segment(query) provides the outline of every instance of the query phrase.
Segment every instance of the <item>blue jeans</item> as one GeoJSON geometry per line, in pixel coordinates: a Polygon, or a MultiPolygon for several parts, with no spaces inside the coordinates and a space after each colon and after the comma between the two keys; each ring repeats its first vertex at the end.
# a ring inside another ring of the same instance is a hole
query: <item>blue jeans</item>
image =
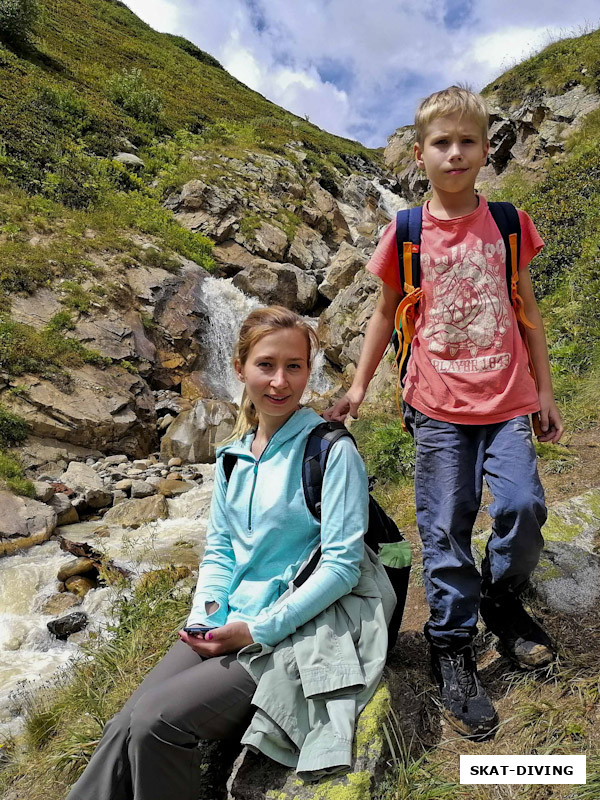
{"type": "Polygon", "coordinates": [[[476,632],[480,595],[482,591],[498,595],[521,590],[538,562],[543,545],[541,530],[547,516],[543,489],[539,479],[528,416],[520,416],[501,423],[481,425],[463,425],[434,420],[404,403],[406,425],[416,443],[415,495],[418,527],[423,546],[423,570],[426,593],[431,615],[425,627],[426,638],[441,646],[459,646],[471,641],[476,632]],[[480,506],[484,476],[493,497],[489,512],[493,519],[492,533],[487,543],[481,576],[477,570],[471,548],[472,529],[480,506]]]}

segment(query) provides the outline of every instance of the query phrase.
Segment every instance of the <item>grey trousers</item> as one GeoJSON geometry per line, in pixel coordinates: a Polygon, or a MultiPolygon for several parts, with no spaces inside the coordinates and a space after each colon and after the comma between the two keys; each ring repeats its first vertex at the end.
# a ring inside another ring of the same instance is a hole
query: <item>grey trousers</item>
{"type": "Polygon", "coordinates": [[[201,739],[225,739],[241,735],[252,715],[251,700],[256,688],[254,680],[238,662],[235,654],[202,660],[186,643],[178,641],[144,680],[117,715],[107,723],[101,740],[85,770],[68,795],[68,800],[199,800],[199,753],[197,745],[201,739]]]}

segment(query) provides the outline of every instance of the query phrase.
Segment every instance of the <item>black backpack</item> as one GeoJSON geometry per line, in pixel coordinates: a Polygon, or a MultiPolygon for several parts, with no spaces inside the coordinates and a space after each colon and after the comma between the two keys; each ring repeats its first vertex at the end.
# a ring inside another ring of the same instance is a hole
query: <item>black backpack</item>
{"type": "MultiPolygon", "coordinates": [[[[331,446],[342,437],[348,437],[356,444],[355,439],[341,422],[327,421],[316,426],[308,436],[303,459],[302,472],[302,481],[305,498],[308,509],[317,520],[321,520],[321,494],[324,474],[331,446]]],[[[364,538],[365,542],[377,555],[382,545],[405,541],[394,521],[385,512],[374,498],[369,493],[369,523],[364,538]]],[[[401,568],[384,566],[396,594],[397,603],[388,627],[388,650],[395,645],[402,620],[408,588],[410,564],[401,568]]],[[[293,580],[294,588],[301,586],[315,570],[321,557],[321,548],[319,547],[293,580]]],[[[226,453],[223,458],[223,463],[226,480],[228,483],[237,459],[233,454],[226,453]]]]}

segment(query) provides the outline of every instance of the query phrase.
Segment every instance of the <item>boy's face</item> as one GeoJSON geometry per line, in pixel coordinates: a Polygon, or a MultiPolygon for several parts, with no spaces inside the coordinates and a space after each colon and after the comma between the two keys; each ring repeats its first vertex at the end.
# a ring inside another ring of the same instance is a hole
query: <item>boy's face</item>
{"type": "Polygon", "coordinates": [[[425,170],[434,190],[452,194],[469,191],[473,191],[478,172],[485,165],[489,148],[489,141],[483,139],[482,132],[478,124],[470,118],[456,114],[440,117],[431,122],[426,129],[423,143],[416,143],[414,147],[415,158],[418,165],[425,170]]]}

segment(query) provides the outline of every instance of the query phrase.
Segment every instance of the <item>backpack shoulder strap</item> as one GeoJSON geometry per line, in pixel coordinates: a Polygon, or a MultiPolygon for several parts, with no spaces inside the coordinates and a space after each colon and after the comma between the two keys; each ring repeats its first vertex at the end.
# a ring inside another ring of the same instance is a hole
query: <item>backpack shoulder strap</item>
{"type": "Polygon", "coordinates": [[[400,284],[406,294],[420,286],[420,243],[422,219],[422,206],[398,211],[396,217],[396,242],[400,275],[400,284]],[[407,292],[405,285],[412,287],[407,292]]]}
{"type": "MultiPolygon", "coordinates": [[[[506,275],[509,297],[514,309],[523,334],[524,336],[524,328],[531,328],[535,327],[528,319],[525,313],[522,299],[518,292],[519,270],[521,243],[521,228],[518,212],[514,205],[508,202],[489,202],[488,205],[493,218],[502,236],[506,250],[506,275]]],[[[530,368],[533,373],[533,366],[530,358],[530,368]]]]}
{"type": "Polygon", "coordinates": [[[512,301],[512,283],[515,276],[518,280],[518,271],[520,258],[521,238],[521,227],[517,210],[514,205],[508,202],[489,202],[488,205],[493,218],[500,232],[505,245],[506,259],[506,275],[509,294],[512,301]]]}
{"type": "Polygon", "coordinates": [[[237,462],[237,456],[230,453],[225,453],[223,456],[223,465],[226,481],[228,484],[230,479],[232,472],[237,462]]]}
{"type": "Polygon", "coordinates": [[[302,480],[304,495],[308,509],[315,518],[320,521],[321,517],[321,498],[323,479],[327,461],[331,447],[335,442],[344,437],[349,437],[354,442],[354,438],[342,423],[337,421],[327,421],[316,426],[308,436],[303,459],[302,470],[302,480]]]}

